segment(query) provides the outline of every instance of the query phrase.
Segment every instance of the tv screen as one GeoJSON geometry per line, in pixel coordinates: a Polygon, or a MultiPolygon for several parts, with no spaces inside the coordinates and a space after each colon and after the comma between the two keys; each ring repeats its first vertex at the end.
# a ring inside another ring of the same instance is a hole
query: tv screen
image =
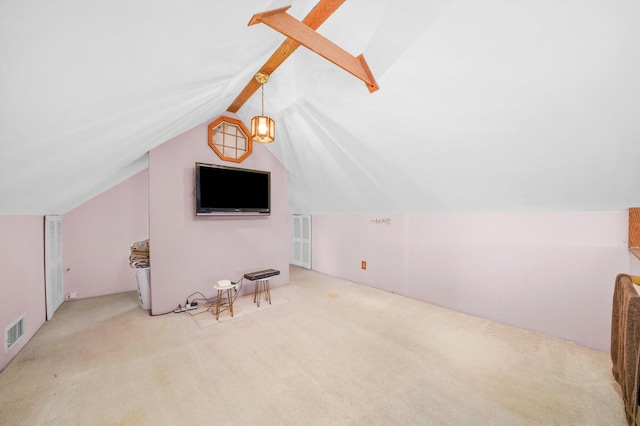
{"type": "Polygon", "coordinates": [[[196,163],[195,169],[196,179],[196,215],[270,215],[270,171],[254,170],[200,163],[196,163]]]}

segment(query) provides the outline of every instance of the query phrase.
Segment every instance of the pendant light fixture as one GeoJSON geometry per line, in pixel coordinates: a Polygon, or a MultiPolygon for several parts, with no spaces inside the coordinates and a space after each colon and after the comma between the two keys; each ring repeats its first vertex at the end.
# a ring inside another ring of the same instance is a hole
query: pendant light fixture
{"type": "Polygon", "coordinates": [[[264,84],[269,80],[269,75],[263,72],[259,72],[255,75],[255,79],[261,84],[262,96],[262,109],[261,115],[253,117],[251,121],[251,139],[256,142],[263,143],[272,143],[275,139],[275,123],[273,119],[264,115],[264,84]]]}

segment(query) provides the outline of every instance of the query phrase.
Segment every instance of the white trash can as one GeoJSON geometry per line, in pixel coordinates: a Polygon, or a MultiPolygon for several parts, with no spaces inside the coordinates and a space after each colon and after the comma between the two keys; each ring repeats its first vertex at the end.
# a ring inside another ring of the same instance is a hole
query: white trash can
{"type": "Polygon", "coordinates": [[[151,305],[150,298],[150,277],[149,266],[144,268],[135,268],[140,302],[140,306],[144,309],[150,309],[151,305]]]}

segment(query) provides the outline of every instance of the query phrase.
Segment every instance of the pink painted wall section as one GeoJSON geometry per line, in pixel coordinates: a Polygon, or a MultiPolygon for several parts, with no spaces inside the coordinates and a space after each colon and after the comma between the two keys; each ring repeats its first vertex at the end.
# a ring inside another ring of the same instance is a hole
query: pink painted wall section
{"type": "Polygon", "coordinates": [[[0,216],[0,283],[0,327],[3,345],[0,351],[0,371],[4,369],[20,350],[45,322],[46,318],[44,275],[44,220],[42,216],[0,216]],[[4,350],[4,337],[5,329],[26,312],[26,333],[22,338],[7,354],[4,350]]]}
{"type": "Polygon", "coordinates": [[[136,290],[137,286],[134,269],[129,266],[130,247],[134,242],[147,239],[149,234],[148,183],[149,170],[145,170],[97,196],[63,215],[63,252],[65,301],[72,292],[77,293],[77,299],[136,290]]]}
{"type": "Polygon", "coordinates": [[[312,226],[312,265],[315,270],[463,312],[572,341],[585,346],[604,351],[609,351],[612,297],[615,278],[618,273],[632,273],[633,265],[627,249],[628,212],[624,211],[595,212],[460,214],[426,214],[394,215],[381,217],[360,215],[340,216],[314,216],[312,226]],[[361,270],[361,260],[367,261],[367,270],[361,270]]]}
{"type": "MultiPolygon", "coordinates": [[[[253,147],[253,153],[241,163],[222,162],[207,144],[207,124],[195,128],[154,149],[149,156],[150,233],[151,283],[151,296],[152,314],[160,314],[172,311],[180,304],[184,304],[188,296],[198,291],[209,297],[214,295],[213,284],[220,279],[238,280],[247,272],[271,268],[280,270],[281,274],[271,280],[272,288],[289,282],[288,268],[291,251],[291,230],[287,199],[287,174],[285,169],[266,147],[256,143],[253,147]],[[271,171],[271,202],[272,214],[267,217],[216,218],[195,215],[195,162],[211,163],[244,168],[271,171]]],[[[253,289],[249,282],[245,281],[244,293],[253,289]]]]}
{"type": "Polygon", "coordinates": [[[630,259],[631,267],[630,274],[640,276],[640,259],[639,259],[634,255],[630,253],[629,255],[630,259]]]}

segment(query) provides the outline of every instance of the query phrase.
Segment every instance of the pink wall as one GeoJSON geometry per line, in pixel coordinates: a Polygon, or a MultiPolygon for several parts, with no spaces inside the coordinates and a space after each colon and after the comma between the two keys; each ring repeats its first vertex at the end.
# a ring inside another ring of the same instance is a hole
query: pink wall
{"type": "MultiPolygon", "coordinates": [[[[286,170],[267,148],[259,144],[254,144],[252,155],[239,164],[222,161],[207,144],[207,125],[203,124],[181,135],[154,149],[149,155],[149,194],[150,222],[151,294],[152,314],[162,314],[173,310],[194,292],[201,292],[208,297],[214,296],[212,285],[219,279],[239,280],[244,273],[269,268],[281,270],[281,275],[271,280],[272,287],[288,283],[289,278],[288,269],[291,250],[291,231],[287,199],[287,177],[286,170]],[[222,218],[195,216],[195,162],[209,163],[271,171],[271,191],[272,215],[267,217],[222,218]]],[[[247,281],[244,292],[252,288],[247,281]]]]}
{"type": "Polygon", "coordinates": [[[148,181],[148,170],[143,171],[68,212],[63,217],[63,252],[65,301],[71,292],[77,293],[77,298],[83,298],[136,290],[137,286],[134,269],[129,266],[130,247],[134,242],[147,239],[149,234],[148,181]]]}
{"type": "Polygon", "coordinates": [[[615,276],[619,273],[631,273],[635,267],[627,248],[628,211],[603,211],[598,212],[462,214],[422,214],[378,216],[360,215],[338,216],[314,216],[312,226],[312,265],[314,270],[362,283],[456,310],[569,340],[582,345],[605,351],[609,350],[612,295],[615,276]],[[375,223],[375,219],[390,219],[390,223],[375,223]],[[367,270],[361,270],[361,260],[367,260],[367,270]]]}
{"type": "Polygon", "coordinates": [[[629,273],[632,275],[640,276],[640,259],[638,259],[635,255],[631,254],[630,253],[630,258],[631,268],[629,273]]]}
{"type": "Polygon", "coordinates": [[[0,351],[0,371],[4,369],[10,361],[36,332],[46,320],[44,273],[44,220],[42,216],[0,216],[0,283],[0,327],[3,345],[0,351]],[[26,334],[8,353],[4,353],[4,330],[24,313],[26,313],[26,334]]]}

